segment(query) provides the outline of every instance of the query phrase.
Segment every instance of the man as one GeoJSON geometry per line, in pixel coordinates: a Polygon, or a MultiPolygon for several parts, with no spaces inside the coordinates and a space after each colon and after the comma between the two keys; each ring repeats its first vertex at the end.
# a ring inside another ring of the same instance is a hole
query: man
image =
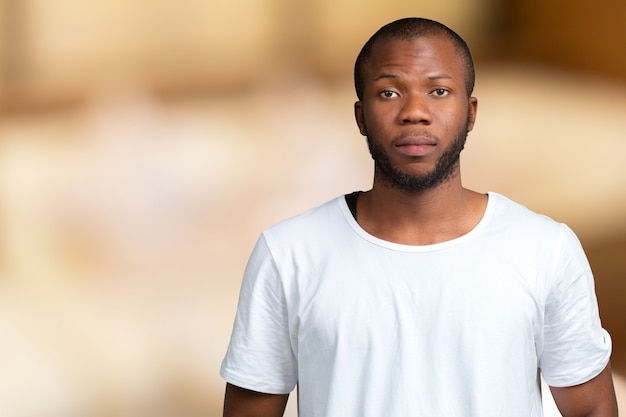
{"type": "Polygon", "coordinates": [[[466,43],[449,28],[431,20],[411,18],[390,23],[379,30],[365,45],[355,64],[356,121],[369,146],[375,165],[373,187],[368,191],[343,196],[269,229],[260,236],[246,269],[232,338],[221,372],[227,383],[224,410],[225,417],[282,417],[289,393],[298,385],[300,417],[389,417],[432,416],[529,417],[542,415],[539,375],[543,374],[564,417],[618,415],[609,364],[611,338],[601,327],[590,268],[577,238],[567,226],[534,213],[496,193],[480,194],[461,186],[459,155],[476,119],[477,99],[471,96],[474,84],[473,62],[466,43]]]}

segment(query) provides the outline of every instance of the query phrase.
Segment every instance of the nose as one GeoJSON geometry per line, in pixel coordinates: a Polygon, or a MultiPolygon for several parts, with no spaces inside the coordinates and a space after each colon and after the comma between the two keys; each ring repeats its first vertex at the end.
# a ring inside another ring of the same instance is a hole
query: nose
{"type": "Polygon", "coordinates": [[[432,120],[430,110],[426,101],[427,98],[414,95],[409,95],[404,98],[403,105],[400,112],[399,117],[401,124],[430,124],[432,120]]]}

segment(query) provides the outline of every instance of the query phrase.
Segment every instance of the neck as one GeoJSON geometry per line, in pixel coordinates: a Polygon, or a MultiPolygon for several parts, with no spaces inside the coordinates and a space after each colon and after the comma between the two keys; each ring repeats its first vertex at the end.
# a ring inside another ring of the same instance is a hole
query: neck
{"type": "Polygon", "coordinates": [[[359,197],[357,208],[357,217],[362,228],[372,235],[391,242],[413,245],[424,245],[438,243],[459,237],[470,231],[481,219],[487,203],[487,197],[462,187],[460,179],[458,175],[431,189],[410,192],[393,188],[375,179],[373,188],[359,197]]]}

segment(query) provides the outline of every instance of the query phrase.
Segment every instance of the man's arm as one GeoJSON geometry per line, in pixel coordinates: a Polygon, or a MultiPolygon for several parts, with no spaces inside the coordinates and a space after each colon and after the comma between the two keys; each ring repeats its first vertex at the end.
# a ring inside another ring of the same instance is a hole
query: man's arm
{"type": "Polygon", "coordinates": [[[610,366],[608,365],[598,376],[587,382],[576,386],[560,388],[554,387],[550,387],[555,402],[559,410],[564,417],[618,417],[617,403],[612,378],[610,366]]]}
{"type": "Polygon", "coordinates": [[[282,417],[286,406],[289,394],[270,394],[262,393],[241,388],[231,384],[227,383],[225,395],[223,417],[282,417]]]}

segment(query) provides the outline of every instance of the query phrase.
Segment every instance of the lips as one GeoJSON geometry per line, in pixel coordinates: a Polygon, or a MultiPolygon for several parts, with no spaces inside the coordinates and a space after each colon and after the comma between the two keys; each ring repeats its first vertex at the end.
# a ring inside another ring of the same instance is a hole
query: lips
{"type": "Polygon", "coordinates": [[[406,135],[394,141],[393,146],[402,153],[408,156],[415,157],[421,157],[430,153],[437,145],[437,141],[429,134],[421,133],[406,135]]]}

